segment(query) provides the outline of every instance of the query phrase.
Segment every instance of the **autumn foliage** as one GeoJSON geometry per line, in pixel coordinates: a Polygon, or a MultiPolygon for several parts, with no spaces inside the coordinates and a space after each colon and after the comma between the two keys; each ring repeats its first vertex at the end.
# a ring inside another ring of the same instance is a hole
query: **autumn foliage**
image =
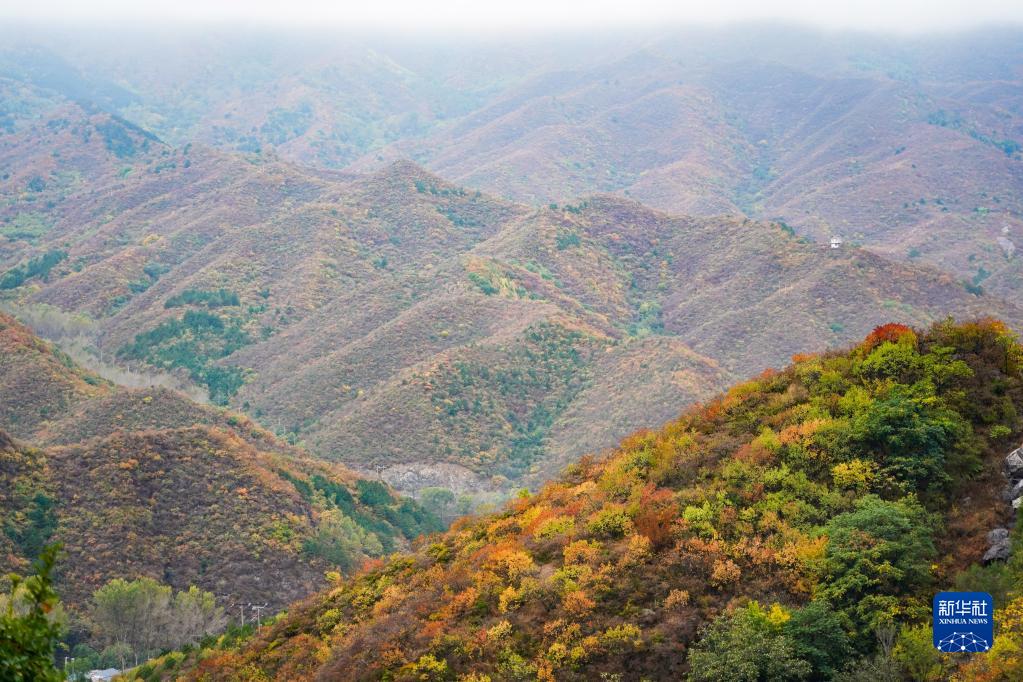
{"type": "Polygon", "coordinates": [[[862,345],[865,350],[871,350],[884,342],[895,343],[904,342],[912,344],[916,343],[916,335],[911,328],[902,324],[890,323],[877,327],[867,336],[862,345]]]}
{"type": "Polygon", "coordinates": [[[79,367],[68,357],[5,314],[0,314],[0,573],[26,570],[48,542],[63,541],[66,560],[59,565],[53,580],[67,609],[77,616],[96,588],[114,578],[150,577],[184,590],[193,584],[216,593],[222,601],[269,602],[276,609],[319,588],[326,570],[354,571],[364,560],[408,547],[410,538],[441,528],[440,523],[411,500],[399,498],[381,482],[362,480],[344,467],[315,459],[283,442],[244,415],[195,403],[171,389],[122,389],[79,367]]]}
{"type": "Polygon", "coordinates": [[[229,653],[209,653],[185,679],[588,680],[620,674],[623,679],[716,679],[740,662],[754,679],[831,679],[846,669],[881,664],[908,670],[914,624],[924,622],[933,591],[979,560],[983,547],[960,540],[967,531],[946,515],[953,506],[987,528],[1007,521],[1008,507],[997,499],[1002,442],[989,437],[997,424],[1018,437],[1023,396],[1019,345],[1005,329],[990,322],[962,325],[945,322],[921,333],[888,326],[848,352],[809,357],[785,369],[747,382],[655,431],[637,433],[606,459],[585,458],[535,494],[514,501],[501,513],[458,522],[451,530],[290,608],[284,618],[229,653]],[[907,633],[901,647],[881,649],[875,634],[890,628],[907,633]]]}

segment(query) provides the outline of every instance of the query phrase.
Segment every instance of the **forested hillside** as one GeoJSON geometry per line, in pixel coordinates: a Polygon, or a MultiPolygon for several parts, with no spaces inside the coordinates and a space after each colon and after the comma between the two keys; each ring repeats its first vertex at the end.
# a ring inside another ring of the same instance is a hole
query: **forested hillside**
{"type": "MultiPolygon", "coordinates": [[[[1019,28],[995,25],[953,34],[891,37],[850,32],[822,32],[800,26],[754,25],[591,34],[566,32],[555,41],[506,36],[498,40],[389,40],[378,37],[307,34],[298,47],[288,35],[201,33],[176,39],[116,30],[106,37],[61,34],[58,29],[26,35],[11,31],[0,59],[0,76],[18,85],[40,88],[113,112],[180,148],[191,142],[246,153],[274,153],[305,165],[363,170],[408,157],[449,180],[537,206],[610,191],[671,212],[698,215],[739,214],[762,219],[778,219],[822,241],[837,233],[903,260],[925,259],[1004,295],[1021,289],[1020,269],[1012,257],[1021,240],[1019,190],[1023,177],[1019,28]]],[[[34,107],[31,99],[0,113],[0,123],[16,128],[18,115],[34,107]]]]}
{"type": "MultiPolygon", "coordinates": [[[[283,438],[410,492],[437,489],[442,497],[488,499],[540,481],[585,452],[603,450],[634,429],[674,418],[680,409],[765,366],[780,366],[793,351],[816,351],[855,339],[887,319],[923,326],[949,313],[965,316],[994,314],[1014,324],[1023,320],[1019,308],[929,265],[895,263],[851,244],[834,251],[798,237],[786,224],[727,217],[697,218],[671,215],[607,195],[534,209],[444,181],[410,162],[397,162],[372,174],[354,175],[293,165],[269,155],[228,154],[195,146],[171,148],[120,119],[67,102],[40,113],[24,90],[16,90],[26,112],[12,133],[0,138],[11,180],[1,188],[0,218],[12,227],[0,246],[0,300],[36,328],[93,356],[95,364],[166,373],[205,390],[213,402],[243,411],[283,438]]],[[[73,423],[49,429],[56,443],[73,423]]],[[[438,509],[449,516],[472,499],[438,509]]]]}
{"type": "Polygon", "coordinates": [[[179,3],[78,9],[35,25],[46,7],[0,8],[0,569],[18,572],[0,587],[0,676],[69,678],[86,669],[114,666],[148,682],[367,680],[676,680],[1003,681],[1023,680],[1023,532],[1014,523],[1023,499],[1023,259],[1023,28],[980,20],[1023,13],[969,7],[953,20],[946,7],[870,34],[892,6],[824,26],[766,22],[674,25],[639,5],[618,7],[644,21],[606,23],[606,7],[563,22],[547,7],[524,30],[467,30],[479,8],[461,8],[453,17],[422,3],[368,31],[368,14],[289,5],[266,27],[272,3],[179,3]],[[995,649],[970,660],[936,654],[925,623],[932,594],[947,587],[992,592],[999,617],[995,649]],[[78,659],[59,673],[48,659],[78,659]]]}
{"type": "Polygon", "coordinates": [[[654,431],[638,431],[607,458],[584,458],[534,495],[524,494],[501,513],[464,520],[411,553],[393,557],[293,607],[245,644],[147,666],[145,679],[181,675],[190,680],[277,679],[511,680],[674,679],[710,680],[891,679],[1016,679],[1022,672],[1020,553],[981,568],[987,531],[1013,522],[1002,464],[1023,432],[1023,347],[1000,322],[957,323],[947,321],[924,331],[886,324],[848,351],[798,357],[785,370],[765,372],[654,431]],[[943,657],[932,649],[927,621],[934,592],[955,586],[993,592],[1000,625],[995,648],[983,658],[943,657]]]}
{"type": "Polygon", "coordinates": [[[356,570],[364,560],[407,547],[410,538],[441,528],[437,519],[409,500],[398,498],[380,481],[362,479],[338,465],[319,461],[284,443],[242,415],[195,404],[176,392],[163,389],[125,390],[77,367],[70,359],[6,315],[0,314],[0,445],[0,504],[3,510],[0,568],[24,570],[48,542],[61,542],[64,550],[57,578],[58,592],[73,612],[85,608],[94,590],[113,578],[149,577],[182,590],[194,584],[223,598],[281,606],[322,586],[324,570],[356,570]]]}
{"type": "Polygon", "coordinates": [[[395,156],[409,156],[446,178],[527,203],[565,202],[596,191],[616,193],[674,213],[701,215],[728,214],[781,221],[823,243],[836,233],[899,260],[931,262],[1002,296],[1021,291],[1023,277],[1015,253],[1021,242],[1023,173],[1019,31],[1011,28],[901,40],[898,46],[876,36],[818,33],[793,27],[748,26],[657,35],[624,53],[608,48],[606,58],[573,65],[556,65],[503,91],[484,106],[422,137],[400,140],[383,152],[373,151],[352,167],[369,168],[395,156]]]}
{"type": "Polygon", "coordinates": [[[1023,14],[969,7],[884,23],[893,5],[823,25],[828,8],[781,13],[800,23],[762,22],[760,6],[739,12],[751,22],[672,24],[669,9],[617,4],[642,22],[608,21],[605,7],[563,21],[549,8],[507,32],[497,9],[414,7],[367,31],[370,14],[319,8],[261,6],[185,1],[68,11],[38,24],[52,2],[0,11],[0,569],[32,576],[0,585],[0,654],[35,636],[33,674],[59,675],[47,662],[55,629],[77,667],[127,667],[176,649],[132,674],[155,680],[664,680],[1023,680],[1023,557],[1014,512],[1023,502],[1023,435],[1023,350],[1014,334],[1023,329],[1023,28],[983,18],[1023,14]],[[924,621],[931,594],[948,586],[992,591],[1001,618],[995,651],[969,662],[935,654],[924,621]]]}

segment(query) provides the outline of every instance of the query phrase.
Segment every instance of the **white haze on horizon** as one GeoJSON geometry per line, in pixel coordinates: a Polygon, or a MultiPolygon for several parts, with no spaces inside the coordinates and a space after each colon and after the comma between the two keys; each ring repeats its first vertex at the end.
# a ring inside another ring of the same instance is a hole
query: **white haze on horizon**
{"type": "Polygon", "coordinates": [[[721,0],[710,2],[655,0],[373,0],[359,2],[315,0],[0,0],[0,23],[23,22],[89,27],[129,24],[186,25],[328,29],[332,28],[404,33],[492,33],[661,27],[761,21],[780,21],[831,29],[908,33],[961,30],[990,25],[1023,25],[1023,0],[861,0],[853,3],[830,0],[721,0]]]}

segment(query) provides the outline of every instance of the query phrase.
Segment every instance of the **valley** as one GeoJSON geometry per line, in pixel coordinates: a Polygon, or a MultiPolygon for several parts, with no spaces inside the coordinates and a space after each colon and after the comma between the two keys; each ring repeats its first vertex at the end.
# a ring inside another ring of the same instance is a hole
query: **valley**
{"type": "Polygon", "coordinates": [[[441,528],[439,521],[410,501],[398,498],[379,482],[360,479],[350,470],[318,460],[283,442],[242,415],[194,403],[177,392],[164,389],[123,389],[77,367],[69,358],[6,315],[0,314],[0,429],[2,435],[4,532],[0,564],[6,570],[24,570],[47,542],[61,541],[65,557],[58,582],[65,603],[76,610],[85,607],[94,590],[116,576],[149,576],[180,589],[194,584],[228,599],[270,603],[277,609],[317,588],[327,569],[351,570],[368,558],[406,547],[419,534],[441,528]]]}
{"type": "Polygon", "coordinates": [[[817,351],[863,334],[888,319],[919,325],[944,317],[995,315],[1016,325],[1023,312],[928,265],[898,263],[851,245],[835,251],[793,234],[784,225],[729,216],[704,218],[671,215],[613,195],[595,195],[570,204],[532,208],[449,183],[405,160],[364,175],[318,170],[271,158],[242,156],[198,147],[174,149],[109,114],[91,114],[67,102],[56,116],[39,121],[4,140],[11,169],[4,216],[13,225],[33,214],[46,231],[8,237],[6,305],[31,317],[84,316],[95,355],[146,371],[170,372],[205,389],[213,402],[242,410],[286,439],[415,495],[425,488],[443,488],[487,501],[542,480],[584,453],[602,451],[633,430],[673,417],[682,406],[702,400],[734,379],[786,361],[793,353],[817,351]],[[74,155],[82,161],[80,184],[60,185],[45,163],[74,155]],[[651,387],[628,376],[636,372],[654,382],[651,387]],[[595,424],[584,415],[609,415],[595,424]],[[25,190],[39,176],[43,187],[25,190]]]}
{"type": "Polygon", "coordinates": [[[483,682],[518,680],[987,682],[1023,678],[1023,558],[1017,508],[1023,498],[1023,297],[1023,32],[1012,22],[946,32],[853,30],[763,21],[544,31],[396,32],[250,23],[132,24],[125,12],[100,26],[0,24],[0,574],[0,679],[37,682],[117,674],[133,682],[384,680],[483,682]],[[928,625],[933,594],[951,589],[992,595],[996,645],[969,658],[937,651],[928,625]]]}

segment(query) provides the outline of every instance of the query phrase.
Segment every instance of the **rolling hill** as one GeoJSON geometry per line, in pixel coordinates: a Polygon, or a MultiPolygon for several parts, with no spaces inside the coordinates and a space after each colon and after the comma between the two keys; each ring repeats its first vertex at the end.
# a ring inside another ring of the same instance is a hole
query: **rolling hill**
{"type": "Polygon", "coordinates": [[[734,214],[781,221],[822,243],[837,234],[900,260],[924,259],[1002,295],[1018,294],[1023,278],[1014,252],[1021,238],[1023,172],[1019,33],[1011,29],[905,40],[896,48],[874,36],[828,35],[795,28],[754,26],[656,37],[629,53],[569,68],[556,65],[497,95],[490,103],[423,137],[397,141],[388,150],[371,152],[352,168],[369,169],[394,156],[409,156],[443,177],[533,205],[568,201],[596,191],[617,193],[670,212],[701,215],[734,214]]]}
{"type": "Polygon", "coordinates": [[[626,198],[598,194],[573,203],[533,208],[451,184],[409,162],[397,162],[369,175],[303,168],[267,155],[242,156],[196,147],[172,148],[114,117],[65,105],[57,119],[42,117],[6,136],[5,164],[19,174],[7,187],[3,219],[19,226],[31,212],[42,229],[7,235],[3,279],[5,305],[59,337],[64,333],[106,360],[170,373],[206,388],[212,400],[244,411],[283,437],[409,492],[436,487],[488,497],[537,483],[583,453],[604,449],[632,430],[672,417],[679,406],[702,400],[735,378],[857,337],[887,319],[921,325],[944,317],[995,314],[1015,325],[1023,319],[1020,309],[928,265],[894,263],[874,252],[849,246],[833,251],[796,236],[786,225],[728,216],[684,217],[653,210],[626,198]],[[78,184],[59,184],[47,163],[87,153],[78,184]],[[102,130],[131,150],[107,143],[102,130]]]}
{"type": "MultiPolygon", "coordinates": [[[[603,192],[629,196],[655,208],[690,215],[730,214],[783,222],[820,242],[838,234],[899,260],[924,260],[1005,297],[1019,293],[1022,280],[1015,252],[1020,242],[1023,176],[1019,29],[990,27],[963,33],[906,37],[820,31],[784,25],[752,24],[744,26],[532,38],[510,36],[499,40],[412,40],[279,32],[200,33],[183,38],[121,29],[95,36],[65,35],[58,29],[9,31],[9,47],[0,54],[0,76],[19,89],[32,88],[119,116],[180,148],[192,142],[244,153],[273,153],[303,165],[366,171],[405,157],[456,183],[536,206],[603,192]]],[[[38,105],[36,95],[14,99],[3,119],[13,129],[20,114],[38,105]]]]}
{"type": "Polygon", "coordinates": [[[605,50],[574,41],[559,45],[537,45],[534,54],[526,54],[516,46],[491,46],[484,41],[442,45],[409,37],[380,41],[363,36],[274,31],[203,31],[187,37],[187,48],[174,33],[124,30],[64,34],[61,28],[2,27],[5,49],[0,50],[0,77],[57,93],[64,98],[119,114],[175,145],[197,143],[240,152],[274,151],[301,163],[339,169],[368,152],[395,140],[416,136],[481,106],[495,94],[553,59],[572,64],[605,50]]]}
{"type": "Polygon", "coordinates": [[[410,539],[440,527],[437,520],[409,501],[398,498],[379,482],[361,479],[340,466],[319,461],[282,442],[241,415],[195,404],[173,390],[125,390],[77,367],[70,359],[6,315],[0,315],[0,434],[3,543],[0,564],[6,570],[23,569],[47,542],[61,541],[65,554],[57,584],[63,600],[75,610],[86,604],[94,590],[111,578],[148,576],[182,589],[194,584],[229,600],[268,602],[280,606],[319,587],[326,569],[351,570],[368,558],[408,546],[410,539]]]}
{"type": "Polygon", "coordinates": [[[56,584],[72,615],[71,643],[89,627],[81,619],[93,590],[113,578],[147,576],[180,589],[196,584],[223,603],[264,603],[283,611],[264,628],[237,629],[137,668],[136,679],[235,680],[839,680],[1023,678],[1023,532],[1015,525],[1023,475],[1019,454],[1023,377],[1020,241],[1023,237],[1023,34],[1012,28],[900,38],[758,24],[720,28],[441,41],[266,31],[155,32],[125,26],[83,35],[0,26],[0,568],[23,571],[50,541],[65,545],[56,584]],[[987,656],[966,661],[935,653],[926,627],[930,597],[944,587],[991,591],[999,614],[998,643],[987,656]]]}
{"type": "Polygon", "coordinates": [[[396,556],[293,606],[249,640],[158,660],[137,671],[140,679],[403,680],[863,679],[854,675],[915,675],[922,670],[936,670],[937,679],[1008,679],[1018,676],[1023,634],[1011,615],[1001,620],[1000,643],[985,657],[942,657],[930,646],[930,607],[935,591],[955,585],[988,586],[1002,614],[1019,613],[1019,549],[1007,563],[980,567],[987,530],[1012,522],[1013,508],[1005,499],[1004,460],[1022,436],[1019,414],[1023,401],[1022,348],[1003,324],[989,321],[956,325],[951,320],[917,332],[900,325],[881,326],[850,350],[802,357],[790,366],[738,385],[655,431],[636,432],[605,458],[584,458],[534,495],[524,494],[499,513],[465,519],[410,554],[396,556]]]}

